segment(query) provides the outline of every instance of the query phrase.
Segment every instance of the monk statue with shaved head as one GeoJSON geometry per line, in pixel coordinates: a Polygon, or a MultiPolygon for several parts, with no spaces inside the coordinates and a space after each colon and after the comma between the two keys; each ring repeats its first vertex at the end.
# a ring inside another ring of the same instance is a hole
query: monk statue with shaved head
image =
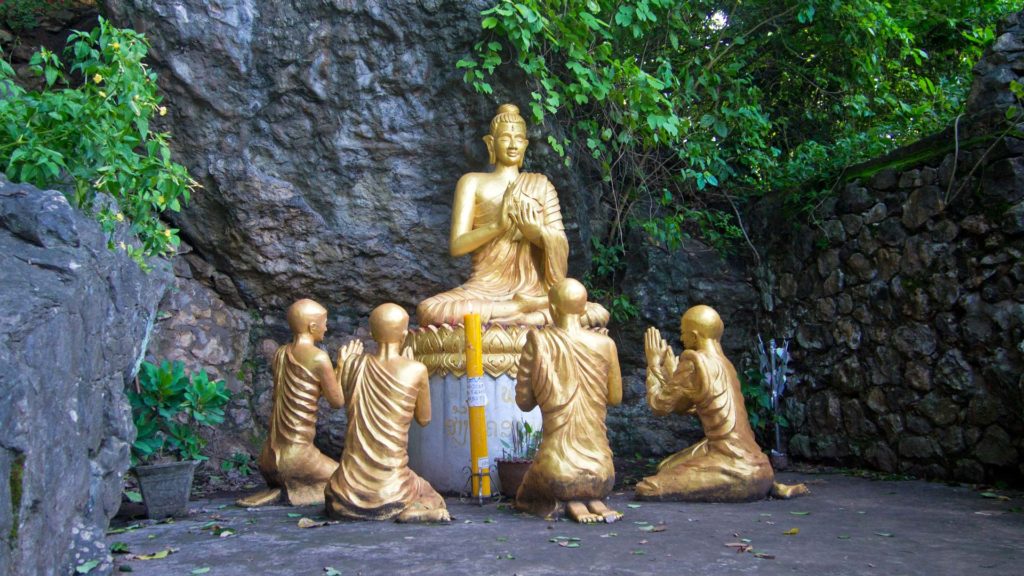
{"type": "Polygon", "coordinates": [[[680,324],[681,337],[685,350],[677,357],[655,327],[649,328],[645,336],[645,352],[647,360],[647,401],[656,416],[671,414],[695,414],[700,420],[706,436],[699,442],[663,460],[659,465],[655,475],[644,479],[636,486],[636,498],[646,500],[673,500],[715,502],[739,502],[763,499],[770,494],[775,497],[786,498],[806,493],[805,485],[788,486],[774,482],[774,473],[768,459],[757,444],[750,426],[737,373],[720,346],[724,325],[718,313],[707,305],[697,305],[683,313],[680,324]]]}
{"type": "Polygon", "coordinates": [[[581,319],[587,310],[587,291],[581,283],[571,278],[557,282],[547,294],[553,325],[529,330],[519,363],[515,402],[525,412],[540,406],[543,423],[543,439],[516,495],[515,508],[542,517],[555,517],[564,511],[572,519],[580,523],[613,522],[622,516],[619,512],[609,509],[603,501],[614,485],[614,467],[605,424],[607,406],[620,404],[622,397],[621,377],[616,345],[607,335],[583,328],[581,319]]]}
{"type": "Polygon", "coordinates": [[[316,345],[323,340],[327,327],[327,310],[312,299],[301,299],[287,309],[287,320],[293,334],[293,341],[278,348],[272,362],[273,383],[273,404],[268,435],[258,460],[258,466],[270,489],[239,500],[238,505],[249,507],[270,504],[283,498],[292,505],[299,506],[323,503],[325,485],[338,466],[338,462],[320,452],[314,445],[318,400],[322,395],[334,409],[342,407],[344,400],[329,355],[316,345]]]}
{"type": "Polygon", "coordinates": [[[326,505],[329,516],[368,520],[395,520],[399,522],[441,522],[450,520],[445,501],[428,482],[408,468],[408,434],[413,420],[425,427],[431,419],[430,391],[427,368],[400,351],[408,329],[409,317],[406,311],[396,304],[384,304],[371,311],[370,331],[379,348],[376,354],[364,354],[361,341],[353,341],[339,351],[339,378],[344,394],[348,420],[344,451],[340,465],[326,487],[326,505]]]}

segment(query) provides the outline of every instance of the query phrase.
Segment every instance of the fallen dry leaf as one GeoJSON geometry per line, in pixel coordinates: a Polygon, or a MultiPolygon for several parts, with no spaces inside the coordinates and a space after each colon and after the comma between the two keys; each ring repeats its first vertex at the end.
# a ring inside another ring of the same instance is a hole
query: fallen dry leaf
{"type": "Polygon", "coordinates": [[[794,527],[782,533],[786,535],[790,536],[799,534],[799,528],[794,527]]]}
{"type": "Polygon", "coordinates": [[[333,523],[325,520],[321,521],[316,521],[306,517],[303,517],[298,521],[297,526],[300,528],[311,528],[323,526],[333,523]]]}
{"type": "Polygon", "coordinates": [[[763,553],[757,552],[759,553],[754,553],[754,557],[762,559],[775,559],[775,555],[764,553],[763,553]]]}
{"type": "Polygon", "coordinates": [[[131,556],[131,555],[125,557],[126,561],[133,559],[138,560],[149,560],[162,559],[179,550],[175,548],[168,548],[154,553],[131,556]]]}

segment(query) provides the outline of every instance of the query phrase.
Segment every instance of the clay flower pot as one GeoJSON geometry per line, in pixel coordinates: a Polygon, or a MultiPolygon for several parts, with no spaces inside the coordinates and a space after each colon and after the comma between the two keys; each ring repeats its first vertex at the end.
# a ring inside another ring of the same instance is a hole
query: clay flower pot
{"type": "Polygon", "coordinates": [[[496,463],[497,467],[501,493],[507,497],[514,498],[518,489],[521,484],[526,473],[532,463],[531,459],[496,459],[496,463]]]}
{"type": "Polygon", "coordinates": [[[193,460],[163,464],[145,465],[135,467],[135,474],[138,479],[140,488],[147,510],[147,514],[150,519],[160,519],[170,516],[180,516],[187,513],[194,471],[198,462],[193,460]]]}

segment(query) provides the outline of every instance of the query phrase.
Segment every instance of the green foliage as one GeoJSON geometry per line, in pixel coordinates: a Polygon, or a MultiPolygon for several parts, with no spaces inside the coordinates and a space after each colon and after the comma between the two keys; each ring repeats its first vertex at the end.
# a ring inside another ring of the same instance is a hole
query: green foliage
{"type": "Polygon", "coordinates": [[[198,426],[211,426],[221,423],[224,418],[223,406],[230,400],[230,394],[223,381],[211,381],[204,369],[193,375],[186,374],[183,362],[177,361],[173,363],[165,360],[158,366],[148,362],[142,362],[136,389],[129,388],[127,394],[132,408],[133,420],[137,430],[137,437],[132,449],[133,463],[142,463],[168,456],[183,460],[207,460],[201,453],[206,441],[197,435],[198,426]]]}
{"type": "Polygon", "coordinates": [[[30,68],[46,80],[42,91],[26,91],[15,83],[12,67],[0,58],[0,166],[11,181],[29,183],[41,188],[59,188],[78,207],[93,212],[108,237],[108,246],[114,249],[113,235],[119,224],[127,221],[141,242],[141,247],[122,243],[118,246],[145,268],[144,257],[172,253],[179,244],[177,230],[167,227],[158,217],[165,210],[179,211],[197,185],[185,168],[171,160],[168,133],[149,130],[152,115],[167,113],[157,92],[156,75],[142,63],[149,49],[145,37],[131,30],[116,28],[100,17],[99,26],[90,32],[72,32],[65,53],[69,66],[56,54],[44,48],[31,57],[30,68]],[[96,201],[100,193],[115,199],[116,207],[96,201]],[[71,87],[72,77],[82,78],[78,87],[71,87]]]}
{"type": "Polygon", "coordinates": [[[513,421],[509,440],[502,440],[503,458],[507,460],[531,460],[534,456],[539,446],[542,439],[542,430],[534,430],[530,424],[524,420],[513,421]]]}
{"type": "Polygon", "coordinates": [[[224,472],[236,471],[243,476],[249,476],[252,472],[251,463],[252,465],[252,455],[240,452],[235,452],[228,458],[221,461],[220,469],[224,472]]]}
{"type": "Polygon", "coordinates": [[[587,287],[590,299],[604,304],[609,310],[612,320],[624,323],[639,316],[639,309],[627,295],[618,292],[615,287],[619,279],[625,272],[624,247],[621,243],[605,244],[595,237],[592,237],[591,269],[584,278],[584,283],[587,287]]]}
{"type": "Polygon", "coordinates": [[[657,241],[672,246],[688,234],[697,234],[722,247],[743,236],[736,214],[744,200],[772,190],[786,190],[793,210],[808,213],[835,185],[845,167],[877,156],[948,125],[962,109],[970,87],[971,68],[993,36],[1000,15],[1021,8],[1022,0],[979,0],[974,2],[862,0],[750,0],[742,3],[707,0],[503,0],[482,13],[483,37],[457,65],[477,92],[491,94],[491,77],[501,66],[514,66],[525,72],[532,86],[531,114],[536,122],[554,119],[565,124],[568,140],[558,143],[573,160],[589,162],[603,178],[605,199],[615,214],[609,238],[621,239],[623,226],[639,226],[657,241]]]}
{"type": "Polygon", "coordinates": [[[34,29],[39,26],[40,20],[44,16],[70,7],[76,4],[75,0],[8,0],[0,3],[0,22],[13,31],[18,32],[34,29]]]}
{"type": "Polygon", "coordinates": [[[768,425],[776,422],[782,427],[789,427],[789,421],[780,413],[772,411],[772,400],[770,390],[765,386],[764,379],[761,373],[753,368],[740,375],[741,390],[751,426],[754,431],[760,435],[766,432],[768,425]]]}

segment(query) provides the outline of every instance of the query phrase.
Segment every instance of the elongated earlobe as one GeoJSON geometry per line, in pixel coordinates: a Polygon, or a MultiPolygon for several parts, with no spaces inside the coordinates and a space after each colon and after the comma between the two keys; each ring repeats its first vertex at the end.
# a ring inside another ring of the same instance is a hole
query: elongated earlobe
{"type": "Polygon", "coordinates": [[[494,140],[492,135],[487,135],[482,138],[486,144],[488,152],[489,158],[489,163],[493,166],[496,162],[496,155],[494,149],[494,140]]]}

